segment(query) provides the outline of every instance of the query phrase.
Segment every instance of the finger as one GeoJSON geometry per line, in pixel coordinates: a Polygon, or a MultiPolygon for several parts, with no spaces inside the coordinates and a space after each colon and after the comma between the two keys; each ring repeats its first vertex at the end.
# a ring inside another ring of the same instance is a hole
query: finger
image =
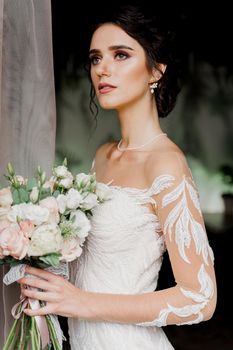
{"type": "Polygon", "coordinates": [[[20,300],[22,300],[24,298],[23,293],[24,286],[21,284],[20,285],[20,300]]]}
{"type": "Polygon", "coordinates": [[[21,292],[22,290],[22,285],[25,285],[42,289],[46,291],[55,291],[57,290],[57,286],[48,282],[45,280],[40,279],[36,278],[30,278],[24,277],[17,281],[21,284],[21,292]]]}
{"type": "Polygon", "coordinates": [[[26,272],[38,277],[40,277],[46,280],[51,281],[52,281],[55,276],[53,273],[46,271],[42,269],[35,268],[30,266],[26,266],[25,271],[26,272]]]}
{"type": "Polygon", "coordinates": [[[39,309],[31,310],[33,309],[24,309],[24,313],[29,316],[43,316],[48,314],[52,314],[53,312],[50,306],[46,305],[46,306],[39,309]]]}
{"type": "Polygon", "coordinates": [[[23,290],[22,295],[31,299],[35,299],[37,300],[50,302],[54,302],[55,300],[54,294],[47,292],[33,291],[35,290],[24,289],[24,292],[23,290]]]}

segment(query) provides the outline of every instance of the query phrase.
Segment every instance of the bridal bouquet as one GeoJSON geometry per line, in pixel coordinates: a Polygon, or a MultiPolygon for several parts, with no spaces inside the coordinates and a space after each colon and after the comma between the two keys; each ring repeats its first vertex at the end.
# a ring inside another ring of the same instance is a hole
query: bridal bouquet
{"type": "MultiPolygon", "coordinates": [[[[11,268],[4,278],[4,283],[8,285],[25,276],[25,264],[36,267],[43,268],[68,278],[68,263],[74,260],[81,255],[83,244],[90,230],[90,217],[94,207],[108,199],[108,186],[96,183],[95,174],[90,175],[82,173],[74,175],[68,170],[66,158],[61,166],[53,167],[53,175],[48,180],[44,171],[39,166],[34,178],[27,179],[16,174],[12,165],[8,164],[6,177],[9,182],[9,186],[0,189],[0,265],[8,264],[11,268]]],[[[28,307],[36,309],[44,304],[29,298],[23,298],[11,309],[15,320],[4,346],[3,350],[18,349],[30,349],[34,350],[45,349],[51,349],[58,350],[62,349],[62,333],[56,315],[51,315],[30,317],[22,311],[28,307]]]]}

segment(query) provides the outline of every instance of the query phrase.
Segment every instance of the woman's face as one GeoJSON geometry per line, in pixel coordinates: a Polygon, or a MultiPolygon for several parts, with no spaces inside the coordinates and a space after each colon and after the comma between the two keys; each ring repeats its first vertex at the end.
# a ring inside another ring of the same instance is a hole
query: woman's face
{"type": "Polygon", "coordinates": [[[149,83],[151,82],[152,76],[147,67],[146,62],[146,58],[144,50],[140,44],[117,25],[108,23],[99,27],[93,34],[90,48],[91,78],[101,107],[108,109],[116,109],[118,110],[127,106],[133,104],[145,96],[150,94],[149,83]]]}

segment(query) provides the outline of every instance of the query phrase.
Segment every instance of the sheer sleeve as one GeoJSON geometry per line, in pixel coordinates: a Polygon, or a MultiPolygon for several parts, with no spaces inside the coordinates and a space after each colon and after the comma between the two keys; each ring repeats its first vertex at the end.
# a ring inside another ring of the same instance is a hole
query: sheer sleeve
{"type": "Polygon", "coordinates": [[[168,253],[176,283],[176,286],[160,291],[154,292],[154,302],[149,312],[147,313],[148,321],[136,324],[140,326],[164,326],[170,324],[175,324],[180,325],[198,323],[211,317],[215,309],[216,301],[216,292],[215,275],[213,265],[213,253],[208,241],[201,211],[198,192],[185,158],[182,154],[174,152],[170,156],[162,162],[160,166],[156,166],[156,177],[153,183],[152,189],[152,193],[157,213],[165,240],[168,253]]]}

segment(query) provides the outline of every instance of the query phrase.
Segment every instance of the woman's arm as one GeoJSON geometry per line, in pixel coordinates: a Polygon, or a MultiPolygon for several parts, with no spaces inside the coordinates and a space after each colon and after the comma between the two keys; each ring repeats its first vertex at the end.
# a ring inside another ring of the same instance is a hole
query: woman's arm
{"type": "Polygon", "coordinates": [[[153,184],[153,193],[157,209],[157,214],[160,221],[177,286],[160,291],[138,295],[116,295],[87,293],[87,302],[90,307],[91,315],[86,316],[96,320],[103,320],[112,322],[135,323],[142,326],[164,326],[168,324],[190,324],[208,320],[213,314],[216,304],[216,289],[215,274],[213,266],[213,254],[208,242],[199,201],[199,196],[186,160],[182,154],[177,152],[169,152],[156,166],[156,175],[153,184]]]}
{"type": "Polygon", "coordinates": [[[35,281],[39,281],[36,286],[48,290],[44,292],[24,291],[24,295],[34,298],[47,301],[47,306],[39,311],[27,311],[30,315],[50,313],[55,313],[65,316],[97,321],[125,323],[132,323],[141,326],[163,326],[169,324],[186,324],[197,323],[203,320],[208,320],[214,313],[216,302],[216,287],[212,251],[209,246],[200,209],[198,194],[192,179],[190,171],[180,156],[175,153],[163,162],[164,167],[156,168],[157,174],[153,185],[154,191],[153,195],[157,206],[157,214],[160,221],[176,282],[176,286],[164,290],[136,295],[111,294],[82,291],[60,278],[46,272],[35,269],[29,269],[28,272],[39,274],[44,278],[49,280],[43,286],[39,280],[22,279],[20,282],[35,286],[35,281]]]}

